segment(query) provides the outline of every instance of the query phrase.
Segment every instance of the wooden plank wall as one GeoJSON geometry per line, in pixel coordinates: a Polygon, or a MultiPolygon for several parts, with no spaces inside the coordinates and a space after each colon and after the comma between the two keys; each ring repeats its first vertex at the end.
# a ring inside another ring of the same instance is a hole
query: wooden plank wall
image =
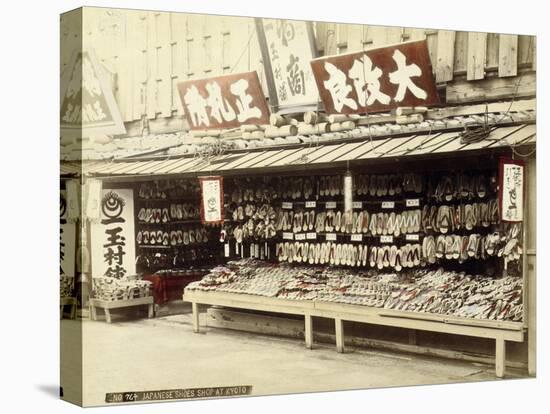
{"type": "MultiPolygon", "coordinates": [[[[85,8],[83,26],[87,44],[92,45],[97,55],[111,73],[115,83],[115,94],[125,122],[136,121],[146,117],[150,120],[182,115],[182,109],[176,87],[179,81],[246,71],[258,71],[264,91],[267,95],[261,56],[255,31],[253,19],[247,18],[94,8],[85,8]]],[[[314,25],[318,55],[342,54],[407,41],[423,39],[427,40],[436,81],[440,84],[501,78],[513,80],[518,74],[535,69],[535,39],[531,36],[472,32],[360,25],[355,24],[317,23],[314,25]]],[[[65,49],[61,54],[62,67],[71,56],[65,49]]]]}

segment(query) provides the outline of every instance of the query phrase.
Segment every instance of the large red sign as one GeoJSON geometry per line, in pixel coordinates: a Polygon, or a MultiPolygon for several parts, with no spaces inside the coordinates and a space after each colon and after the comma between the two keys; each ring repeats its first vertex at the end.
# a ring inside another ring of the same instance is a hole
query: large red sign
{"type": "Polygon", "coordinates": [[[269,110],[256,72],[242,73],[191,81],[182,82],[177,85],[188,123],[191,129],[212,129],[231,128],[246,124],[269,124],[269,110]]]}
{"type": "Polygon", "coordinates": [[[398,106],[427,106],[438,105],[439,101],[426,41],[422,40],[350,54],[314,59],[311,64],[320,95],[327,113],[345,114],[387,111],[398,106]]]}

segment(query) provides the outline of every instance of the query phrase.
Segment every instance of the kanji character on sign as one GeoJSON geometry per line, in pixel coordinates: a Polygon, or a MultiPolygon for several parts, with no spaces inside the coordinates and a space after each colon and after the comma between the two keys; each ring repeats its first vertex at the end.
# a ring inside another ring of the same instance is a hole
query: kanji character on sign
{"type": "Polygon", "coordinates": [[[220,123],[222,122],[222,116],[224,121],[231,121],[235,119],[236,115],[234,110],[226,99],[223,99],[221,92],[221,89],[218,83],[214,82],[206,83],[206,88],[209,94],[207,101],[208,106],[211,108],[210,115],[214,118],[220,123]]]}
{"type": "Polygon", "coordinates": [[[287,82],[289,86],[290,91],[293,96],[297,94],[306,95],[305,84],[305,80],[304,71],[300,69],[299,64],[299,58],[291,54],[289,58],[289,63],[286,67],[288,75],[287,78],[287,82]]]}
{"type": "Polygon", "coordinates": [[[353,81],[357,96],[358,96],[358,101],[361,106],[372,105],[377,100],[383,104],[388,104],[391,100],[390,96],[389,96],[380,91],[380,83],[379,79],[383,73],[380,68],[373,66],[371,59],[366,54],[359,60],[355,60],[348,74],[353,81]]]}
{"type": "Polygon", "coordinates": [[[415,85],[411,79],[411,77],[419,77],[422,73],[420,67],[415,64],[407,65],[406,62],[406,58],[404,54],[398,50],[395,50],[392,57],[397,64],[398,68],[396,71],[389,74],[390,83],[391,82],[398,85],[398,90],[394,98],[395,101],[400,102],[404,99],[407,89],[409,89],[414,96],[420,99],[427,99],[427,92],[415,85]]]}
{"type": "Polygon", "coordinates": [[[200,125],[201,123],[207,126],[211,125],[206,110],[207,105],[207,101],[199,92],[196,86],[192,85],[187,91],[184,97],[185,103],[189,112],[194,126],[200,125]]]}
{"type": "Polygon", "coordinates": [[[258,107],[250,106],[253,100],[252,96],[248,95],[246,91],[249,85],[247,79],[241,79],[234,83],[230,85],[230,89],[232,93],[237,97],[237,101],[238,113],[237,118],[239,122],[243,122],[251,118],[261,118],[261,111],[258,107]]]}
{"type": "Polygon", "coordinates": [[[347,97],[353,88],[346,83],[347,79],[345,73],[337,68],[336,66],[328,62],[326,62],[324,66],[326,71],[330,76],[328,80],[324,82],[324,86],[330,93],[336,110],[340,112],[345,105],[355,110],[357,109],[357,103],[352,99],[347,97]]]}

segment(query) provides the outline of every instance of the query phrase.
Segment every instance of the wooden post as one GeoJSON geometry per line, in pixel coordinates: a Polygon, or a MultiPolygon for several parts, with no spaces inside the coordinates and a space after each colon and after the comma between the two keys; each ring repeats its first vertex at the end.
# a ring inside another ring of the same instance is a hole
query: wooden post
{"type": "Polygon", "coordinates": [[[408,332],[408,336],[409,336],[408,340],[410,345],[416,345],[417,343],[417,333],[415,329],[410,329],[408,332]]]}
{"type": "Polygon", "coordinates": [[[92,320],[97,321],[97,310],[95,306],[94,307],[93,302],[90,303],[90,308],[91,318],[92,320]]]}
{"type": "Polygon", "coordinates": [[[198,305],[196,302],[192,302],[192,315],[193,329],[195,333],[198,333],[199,331],[199,318],[198,305]]]}
{"type": "Polygon", "coordinates": [[[312,320],[312,316],[306,313],[305,318],[305,338],[306,348],[308,349],[312,349],[313,347],[313,337],[312,320]]]}
{"type": "Polygon", "coordinates": [[[336,348],[337,352],[342,353],[344,353],[344,334],[343,321],[339,318],[335,318],[335,330],[336,344],[336,348]]]}
{"type": "Polygon", "coordinates": [[[505,340],[502,338],[496,338],[496,352],[495,356],[496,374],[497,378],[503,378],[505,371],[505,340]]]}
{"type": "Polygon", "coordinates": [[[154,316],[154,303],[152,303],[148,305],[148,318],[153,318],[154,316]]]}
{"type": "Polygon", "coordinates": [[[71,305],[71,309],[70,318],[72,319],[76,319],[77,305],[77,301],[75,298],[71,305]]]}
{"type": "Polygon", "coordinates": [[[107,323],[111,323],[112,321],[110,311],[108,308],[104,308],[105,315],[107,323]]]}

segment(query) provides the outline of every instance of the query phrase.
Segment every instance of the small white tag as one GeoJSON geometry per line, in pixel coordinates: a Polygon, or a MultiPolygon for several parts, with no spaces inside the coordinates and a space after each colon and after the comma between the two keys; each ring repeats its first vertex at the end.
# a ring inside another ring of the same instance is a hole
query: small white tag
{"type": "Polygon", "coordinates": [[[288,240],[293,240],[294,236],[295,235],[291,232],[283,232],[283,239],[288,240]]]}
{"type": "Polygon", "coordinates": [[[305,204],[305,208],[316,208],[316,201],[306,201],[305,204]]]}
{"type": "Polygon", "coordinates": [[[417,234],[407,234],[406,236],[406,240],[409,241],[418,241],[419,239],[419,235],[417,234]]]}
{"type": "Polygon", "coordinates": [[[295,240],[305,240],[306,238],[306,234],[302,233],[297,233],[299,234],[295,234],[295,240]]]}
{"type": "Polygon", "coordinates": [[[351,241],[362,241],[363,239],[363,235],[361,234],[352,234],[351,237],[351,241]]]}
{"type": "Polygon", "coordinates": [[[336,241],[337,237],[338,236],[334,233],[327,233],[326,236],[326,241],[336,241]]]}
{"type": "Polygon", "coordinates": [[[328,201],[330,202],[326,202],[326,209],[335,209],[336,207],[336,202],[334,201],[328,201]]]}
{"type": "Polygon", "coordinates": [[[317,235],[316,232],[309,232],[306,234],[306,238],[309,240],[315,240],[317,239],[317,235]]]}
{"type": "Polygon", "coordinates": [[[235,254],[238,255],[240,254],[240,246],[239,248],[240,244],[238,243],[236,243],[235,246],[235,254]]]}
{"type": "Polygon", "coordinates": [[[352,208],[355,209],[362,209],[363,207],[363,203],[360,201],[354,201],[352,204],[352,208]]]}
{"type": "Polygon", "coordinates": [[[389,235],[383,235],[381,236],[380,237],[380,242],[383,243],[393,243],[393,236],[389,235]]]}
{"type": "Polygon", "coordinates": [[[393,201],[383,201],[381,207],[384,209],[393,209],[395,206],[395,202],[393,201]]]}
{"type": "Polygon", "coordinates": [[[229,243],[224,243],[224,255],[225,257],[229,257],[230,255],[230,248],[229,243]]]}
{"type": "Polygon", "coordinates": [[[293,203],[291,202],[283,202],[282,204],[282,208],[285,209],[293,209],[293,203]]]}
{"type": "Polygon", "coordinates": [[[420,201],[417,197],[416,199],[406,199],[406,207],[416,207],[420,206],[420,201]]]}

